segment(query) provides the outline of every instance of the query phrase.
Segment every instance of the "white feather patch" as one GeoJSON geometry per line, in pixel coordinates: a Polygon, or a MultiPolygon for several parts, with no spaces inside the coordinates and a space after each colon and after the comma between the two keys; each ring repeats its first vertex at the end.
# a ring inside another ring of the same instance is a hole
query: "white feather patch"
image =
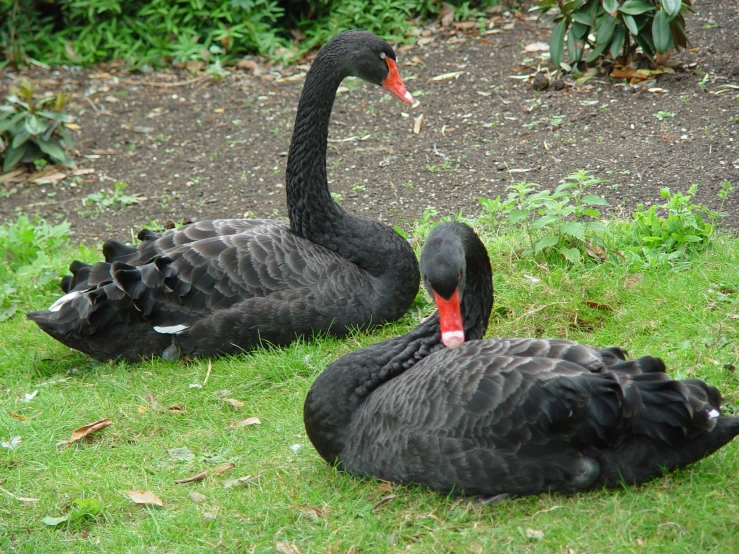
{"type": "Polygon", "coordinates": [[[179,324],[180,325],[166,326],[154,326],[153,328],[157,333],[166,334],[179,334],[190,326],[187,325],[179,324]]]}
{"type": "Polygon", "coordinates": [[[88,291],[74,291],[63,296],[54,302],[48,309],[48,311],[53,312],[58,312],[62,307],[64,305],[72,300],[77,297],[81,295],[88,291]]]}
{"type": "Polygon", "coordinates": [[[719,411],[715,409],[711,409],[708,414],[708,417],[712,419],[714,418],[718,418],[720,416],[720,412],[719,411]]]}

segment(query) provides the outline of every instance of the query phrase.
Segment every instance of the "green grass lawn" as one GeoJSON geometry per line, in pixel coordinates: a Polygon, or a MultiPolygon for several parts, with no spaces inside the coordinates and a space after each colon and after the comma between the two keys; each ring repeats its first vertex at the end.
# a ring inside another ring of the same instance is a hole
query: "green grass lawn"
{"type": "MultiPolygon", "coordinates": [[[[19,313],[0,325],[0,440],[22,437],[15,450],[0,447],[0,552],[396,552],[709,552],[739,553],[739,444],[736,440],[711,457],[684,470],[641,487],[568,496],[550,495],[516,499],[497,505],[481,505],[419,489],[357,479],[329,468],[308,443],[302,422],[302,404],[310,384],[328,363],[351,350],[409,330],[433,308],[421,295],[409,314],[401,321],[376,332],[341,340],[323,339],[211,362],[203,359],[187,365],[155,361],[135,365],[95,363],[48,338],[19,313]],[[78,427],[108,417],[113,425],[67,447],[59,446],[78,427]],[[162,499],[163,507],[136,505],[123,492],[149,489],[162,499]],[[87,510],[100,512],[93,518],[78,508],[68,522],[52,527],[43,518],[66,515],[76,499],[88,500],[87,510]],[[235,464],[231,471],[186,484],[173,482],[226,464],[235,464]],[[250,417],[258,417],[262,424],[233,426],[250,417]],[[238,411],[225,398],[244,403],[238,411]],[[36,498],[34,503],[11,497],[36,498]]],[[[692,256],[688,269],[642,269],[636,275],[623,263],[552,265],[517,259],[513,237],[506,235],[488,238],[495,273],[496,306],[488,335],[545,336],[567,338],[599,346],[621,345],[632,355],[652,354],[664,358],[674,378],[699,377],[723,390],[727,413],[739,412],[739,239],[719,234],[705,252],[692,256]]],[[[21,309],[45,307],[59,295],[47,288],[26,296],[21,309]]]]}

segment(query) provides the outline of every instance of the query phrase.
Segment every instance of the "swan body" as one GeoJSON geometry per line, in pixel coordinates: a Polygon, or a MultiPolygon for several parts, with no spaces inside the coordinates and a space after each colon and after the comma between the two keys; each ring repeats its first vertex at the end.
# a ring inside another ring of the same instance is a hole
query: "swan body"
{"type": "Polygon", "coordinates": [[[326,154],[329,119],[336,91],[344,77],[353,75],[382,86],[404,102],[413,102],[398,73],[393,49],[379,37],[359,30],[339,34],[319,52],[308,74],[301,97],[289,152],[286,176],[289,221],[223,219],[193,223],[160,234],[145,230],[139,233],[140,244],[135,248],[108,240],[103,247],[105,261],[92,266],[75,261],[69,266],[72,274],[61,281],[65,294],[48,309],[27,314],[40,328],[62,343],[102,360],[121,359],[134,361],[158,355],[169,359],[236,353],[253,349],[263,343],[284,345],[299,337],[324,332],[341,336],[353,328],[365,328],[399,318],[408,309],[418,290],[419,276],[417,260],[409,244],[390,227],[346,213],[330,196],[326,173],[326,154]]]}
{"type": "Polygon", "coordinates": [[[706,457],[739,434],[739,418],[721,415],[719,391],[698,380],[671,380],[661,359],[648,356],[629,361],[621,348],[598,349],[565,340],[518,338],[482,339],[492,307],[492,284],[489,258],[481,242],[470,228],[458,223],[441,224],[430,234],[421,257],[421,276],[440,310],[409,333],[348,354],[331,364],[315,381],[305,401],[304,418],[309,438],[325,460],[353,474],[404,483],[421,484],[440,491],[492,497],[535,494],[551,491],[570,492],[640,483],[706,457]]]}

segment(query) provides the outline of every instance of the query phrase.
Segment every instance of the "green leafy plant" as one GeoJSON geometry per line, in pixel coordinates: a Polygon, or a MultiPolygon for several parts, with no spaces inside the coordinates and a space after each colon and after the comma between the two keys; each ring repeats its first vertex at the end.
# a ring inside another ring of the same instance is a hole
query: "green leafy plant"
{"type": "Polygon", "coordinates": [[[481,9],[496,4],[498,0],[451,0],[447,2],[420,0],[300,0],[289,2],[282,0],[57,0],[52,2],[33,0],[0,0],[0,46],[9,62],[19,66],[33,63],[86,65],[117,58],[125,60],[135,67],[164,64],[172,60],[180,62],[199,61],[219,75],[212,65],[217,58],[223,66],[232,64],[245,54],[260,54],[276,60],[292,60],[321,45],[343,29],[364,28],[394,42],[411,42],[417,35],[418,19],[437,15],[446,6],[453,8],[455,19],[479,19],[482,26],[486,15],[481,9]]]}
{"type": "Polygon", "coordinates": [[[632,215],[631,221],[621,222],[618,226],[620,233],[626,237],[626,244],[623,251],[632,261],[642,265],[678,264],[686,261],[692,253],[706,249],[714,233],[718,219],[724,215],[721,211],[726,200],[734,189],[728,181],[723,183],[718,196],[722,200],[718,210],[712,210],[703,205],[695,204],[692,201],[698,189],[698,185],[693,184],[686,193],[672,192],[666,187],[659,189],[664,202],[645,209],[641,203],[632,215]]]}
{"type": "Polygon", "coordinates": [[[71,98],[71,94],[59,92],[56,96],[34,99],[36,85],[24,80],[6,99],[7,103],[0,106],[0,151],[3,155],[3,170],[8,171],[20,163],[32,163],[47,156],[52,161],[74,166],[74,162],[66,152],[74,148],[72,140],[64,125],[72,121],[72,116],[61,111],[71,98]]]}
{"type": "Polygon", "coordinates": [[[626,58],[633,54],[637,46],[641,48],[643,53],[654,61],[655,54],[664,54],[671,49],[685,48],[688,43],[685,27],[684,14],[692,10],[691,0],[538,0],[535,8],[545,13],[557,7],[560,11],[554,18],[554,26],[550,39],[550,54],[553,65],[559,70],[566,47],[570,61],[576,63],[584,60],[587,64],[608,53],[614,60],[621,55],[626,58]],[[585,58],[586,47],[591,49],[585,58]]]}
{"type": "Polygon", "coordinates": [[[15,313],[28,288],[45,288],[58,277],[67,263],[56,255],[67,243],[70,226],[66,221],[53,226],[42,219],[31,220],[26,215],[20,215],[15,223],[0,225],[0,299],[0,321],[7,319],[15,313]]]}
{"type": "Polygon", "coordinates": [[[88,195],[81,200],[84,207],[91,206],[94,208],[90,211],[84,211],[85,214],[96,216],[106,209],[112,207],[122,207],[139,204],[140,200],[138,196],[126,194],[123,191],[128,187],[127,183],[118,181],[114,185],[114,189],[112,192],[108,190],[102,190],[88,195]]]}
{"type": "Polygon", "coordinates": [[[554,191],[546,190],[537,191],[539,185],[532,183],[519,183],[506,187],[509,192],[506,200],[477,198],[487,214],[482,217],[495,227],[499,227],[502,222],[496,219],[499,214],[505,215],[509,224],[523,227],[528,244],[520,252],[523,257],[540,257],[553,260],[563,258],[572,263],[577,263],[585,256],[604,260],[604,237],[609,231],[600,219],[600,210],[596,207],[608,205],[607,201],[599,196],[587,193],[588,188],[603,181],[593,177],[588,171],[580,170],[568,176],[554,191]]]}

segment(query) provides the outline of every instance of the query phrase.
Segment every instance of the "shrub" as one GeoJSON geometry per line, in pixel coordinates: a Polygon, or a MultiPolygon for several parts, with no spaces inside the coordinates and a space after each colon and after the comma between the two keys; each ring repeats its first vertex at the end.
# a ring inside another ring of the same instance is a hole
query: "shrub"
{"type": "Polygon", "coordinates": [[[73,149],[72,139],[63,125],[72,121],[71,116],[61,111],[72,96],[66,93],[59,93],[55,96],[35,100],[33,96],[37,85],[25,81],[7,97],[7,103],[0,107],[0,153],[4,154],[3,170],[8,171],[19,163],[31,163],[46,156],[53,161],[74,166],[73,160],[67,155],[67,149],[73,149]]]}
{"type": "Polygon", "coordinates": [[[685,30],[684,14],[692,9],[690,0],[538,0],[536,7],[544,13],[558,6],[560,13],[553,18],[555,23],[550,40],[550,50],[551,60],[555,68],[559,70],[566,44],[569,59],[575,63],[582,61],[587,46],[591,50],[584,61],[589,63],[608,53],[614,61],[620,54],[627,58],[634,53],[637,46],[641,47],[643,53],[654,61],[655,54],[663,54],[672,49],[686,48],[688,42],[685,30]]]}
{"type": "MultiPolygon", "coordinates": [[[[363,28],[394,41],[407,41],[415,27],[412,19],[438,14],[444,4],[440,1],[416,0],[311,0],[295,1],[273,0],[0,0],[0,42],[8,60],[17,65],[35,59],[50,64],[89,64],[121,57],[133,65],[159,64],[172,59],[183,62],[194,60],[226,64],[245,54],[260,54],[272,57],[294,57],[321,45],[341,30],[363,28]],[[302,41],[293,44],[297,36],[302,41]]],[[[496,4],[498,0],[449,0],[463,17],[484,14],[473,9],[471,4],[483,7],[496,4]]]]}

